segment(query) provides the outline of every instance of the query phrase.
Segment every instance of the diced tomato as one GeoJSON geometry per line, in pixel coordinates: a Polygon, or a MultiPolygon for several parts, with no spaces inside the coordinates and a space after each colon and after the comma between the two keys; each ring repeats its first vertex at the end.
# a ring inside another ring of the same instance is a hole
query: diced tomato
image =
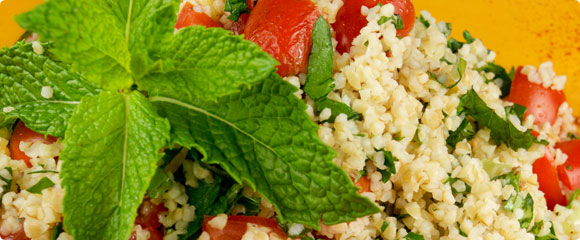
{"type": "Polygon", "coordinates": [[[312,39],[312,30],[315,22],[320,15],[318,8],[311,0],[259,0],[251,13],[244,30],[245,38],[256,43],[273,57],[281,63],[278,67],[278,73],[282,76],[296,75],[301,72],[306,72],[312,39]]]}
{"type": "Polygon", "coordinates": [[[247,224],[250,223],[265,227],[271,230],[270,234],[275,234],[278,238],[282,239],[286,239],[288,238],[284,231],[279,227],[275,219],[253,216],[228,216],[228,220],[226,226],[221,230],[212,227],[207,223],[215,217],[206,216],[203,223],[202,230],[208,233],[213,240],[237,240],[241,239],[247,230],[247,224]]]}
{"type": "Polygon", "coordinates": [[[200,25],[207,27],[221,27],[221,24],[217,22],[206,14],[202,12],[198,12],[194,10],[194,6],[188,2],[183,7],[178,17],[177,24],[176,22],[175,28],[178,29],[184,28],[184,27],[200,25]]]}
{"type": "Polygon", "coordinates": [[[527,76],[521,73],[523,67],[518,67],[512,83],[510,93],[506,100],[512,102],[525,106],[527,109],[524,116],[526,117],[530,114],[535,116],[535,124],[542,124],[546,122],[553,124],[557,117],[558,110],[561,104],[567,100],[563,91],[558,91],[551,89],[547,89],[539,84],[529,82],[527,76]]]}
{"type": "Polygon", "coordinates": [[[401,37],[407,36],[413,28],[415,20],[415,13],[413,4],[411,0],[344,0],[344,5],[339,10],[336,17],[336,22],[332,24],[332,26],[336,33],[336,37],[338,44],[336,48],[339,53],[349,52],[353,39],[359,35],[362,28],[368,24],[366,17],[361,14],[361,7],[364,6],[371,8],[375,6],[379,3],[384,4],[392,3],[395,9],[394,13],[400,15],[403,21],[404,26],[403,29],[397,30],[397,35],[401,37]]]}
{"type": "Polygon", "coordinates": [[[353,184],[359,188],[358,193],[369,192],[371,192],[370,187],[370,179],[367,177],[369,176],[364,176],[360,178],[353,184]]]}
{"type": "Polygon", "coordinates": [[[21,229],[17,232],[6,236],[1,234],[0,235],[0,239],[3,240],[31,240],[26,235],[23,227],[21,227],[21,229]]]}
{"type": "Polygon", "coordinates": [[[135,221],[135,224],[139,224],[144,228],[150,228],[157,229],[162,225],[159,221],[158,215],[163,212],[167,212],[167,208],[164,207],[163,203],[155,204],[149,200],[145,200],[141,205],[138,210],[138,215],[135,221]]]}
{"type": "Polygon", "coordinates": [[[231,31],[235,33],[233,34],[239,35],[243,34],[247,23],[250,16],[250,14],[243,13],[245,14],[241,14],[240,17],[237,22],[234,22],[231,28],[231,31]]]}
{"type": "Polygon", "coordinates": [[[12,159],[25,161],[28,167],[32,167],[32,164],[30,162],[30,158],[25,153],[20,150],[20,142],[34,142],[39,141],[45,144],[50,144],[56,142],[58,138],[51,136],[45,136],[39,133],[37,133],[26,127],[22,121],[19,121],[14,128],[13,133],[10,140],[9,147],[11,154],[12,159]]]}
{"type": "Polygon", "coordinates": [[[533,171],[537,176],[539,184],[539,189],[543,192],[549,209],[553,210],[554,206],[557,204],[564,206],[566,205],[567,200],[561,189],[557,168],[554,162],[554,158],[550,150],[546,148],[545,156],[536,160],[533,165],[533,171]]]}
{"type": "MultiPolygon", "coordinates": [[[[163,234],[158,229],[149,227],[150,228],[146,228],[142,229],[149,232],[149,240],[163,240],[163,234]]],[[[136,232],[133,232],[130,237],[129,240],[137,240],[136,232]]]]}
{"type": "Polygon", "coordinates": [[[568,158],[566,162],[558,167],[559,177],[563,184],[571,190],[574,190],[580,187],[580,140],[572,140],[570,141],[557,143],[555,147],[560,149],[562,152],[567,154],[568,158]]]}
{"type": "Polygon", "coordinates": [[[246,4],[248,5],[250,12],[254,7],[254,0],[246,0],[246,4]]]}

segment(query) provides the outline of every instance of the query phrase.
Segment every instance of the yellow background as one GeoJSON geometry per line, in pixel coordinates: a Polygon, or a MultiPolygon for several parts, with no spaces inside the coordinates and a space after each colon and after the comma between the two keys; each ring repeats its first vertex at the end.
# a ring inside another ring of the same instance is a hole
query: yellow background
{"type": "MultiPolygon", "coordinates": [[[[453,26],[453,36],[457,39],[462,40],[462,31],[468,29],[474,37],[482,39],[485,45],[497,53],[497,58],[496,62],[506,67],[528,64],[538,66],[542,61],[553,60],[557,74],[569,76],[565,91],[569,102],[576,110],[575,115],[580,116],[580,85],[580,3],[576,0],[414,0],[415,8],[418,15],[421,10],[428,10],[437,20],[451,22],[453,26]]],[[[15,14],[32,8],[44,0],[4,0],[0,5],[0,46],[13,44],[24,31],[17,26],[12,19],[15,14]]]]}

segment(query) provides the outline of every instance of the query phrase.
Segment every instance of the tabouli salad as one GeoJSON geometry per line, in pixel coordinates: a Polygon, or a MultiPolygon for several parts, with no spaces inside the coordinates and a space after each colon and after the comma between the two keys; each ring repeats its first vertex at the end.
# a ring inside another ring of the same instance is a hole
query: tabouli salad
{"type": "Polygon", "coordinates": [[[464,40],[450,39],[451,23],[437,22],[426,10],[416,15],[411,0],[50,0],[31,11],[17,16],[16,21],[31,33],[23,41],[0,50],[0,197],[0,238],[13,240],[32,239],[311,239],[580,239],[580,147],[575,119],[562,91],[567,77],[555,75],[550,61],[537,67],[525,66],[508,71],[494,62],[495,54],[465,30],[464,40]]]}

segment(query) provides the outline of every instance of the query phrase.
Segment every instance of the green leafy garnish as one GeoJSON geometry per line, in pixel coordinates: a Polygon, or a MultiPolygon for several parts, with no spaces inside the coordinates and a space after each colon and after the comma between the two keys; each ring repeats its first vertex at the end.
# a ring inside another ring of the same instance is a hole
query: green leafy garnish
{"type": "MultiPolygon", "coordinates": [[[[0,97],[0,126],[11,126],[18,117],[26,123],[27,127],[39,133],[60,137],[64,136],[68,120],[82,97],[98,94],[98,91],[94,85],[79,74],[68,70],[68,65],[53,60],[46,55],[41,55],[34,52],[31,44],[20,42],[13,46],[0,50],[0,97]],[[51,97],[42,96],[43,87],[54,91],[51,97]]],[[[43,44],[46,53],[50,45],[43,44]]]]}
{"type": "Polygon", "coordinates": [[[464,193],[471,193],[471,187],[470,185],[466,183],[462,180],[458,178],[454,178],[450,177],[443,183],[449,183],[449,184],[451,187],[453,194],[464,193]],[[465,190],[461,190],[461,191],[458,190],[453,186],[455,182],[459,182],[457,181],[463,182],[463,183],[465,186],[465,190]]]}
{"type": "Polygon", "coordinates": [[[394,162],[399,160],[398,159],[394,157],[390,151],[386,151],[384,148],[379,151],[383,152],[384,158],[384,163],[386,167],[386,169],[381,169],[377,168],[377,171],[381,173],[382,177],[381,180],[384,184],[385,183],[389,180],[392,175],[392,174],[396,174],[396,167],[394,162]]]}
{"type": "Polygon", "coordinates": [[[418,127],[414,135],[413,140],[414,141],[418,143],[420,144],[418,145],[422,145],[423,143],[420,138],[419,131],[420,131],[418,127]]]}
{"type": "Polygon", "coordinates": [[[429,75],[430,79],[437,81],[439,84],[448,89],[450,89],[458,85],[459,83],[463,78],[466,69],[467,63],[463,58],[459,57],[458,62],[456,66],[456,70],[459,77],[459,78],[456,82],[449,86],[445,85],[444,80],[440,80],[435,74],[429,71],[426,73],[429,75]]]}
{"type": "Polygon", "coordinates": [[[504,98],[508,96],[510,92],[511,86],[515,73],[514,68],[512,67],[509,73],[501,66],[496,64],[492,62],[491,62],[486,65],[478,69],[478,71],[483,72],[490,72],[494,74],[494,77],[493,82],[500,87],[501,93],[501,97],[504,98]]]}
{"type": "Polygon", "coordinates": [[[425,19],[423,15],[420,15],[419,20],[426,28],[430,27],[431,23],[430,25],[430,22],[425,19]]]}
{"type": "Polygon", "coordinates": [[[54,41],[54,47],[51,52],[63,61],[71,63],[74,70],[82,72],[88,79],[113,90],[128,88],[133,84],[133,76],[141,76],[158,64],[157,57],[161,49],[169,43],[173,36],[176,13],[178,9],[178,1],[168,0],[124,0],[112,2],[105,0],[53,0],[37,7],[31,11],[17,16],[16,20],[23,28],[36,32],[46,41],[54,41]]]}
{"type": "Polygon", "coordinates": [[[250,10],[247,4],[246,0],[226,0],[225,3],[224,11],[230,13],[230,16],[227,18],[234,21],[238,21],[239,18],[242,13],[250,13],[250,10]]]}
{"type": "Polygon", "coordinates": [[[466,43],[470,44],[474,42],[475,40],[469,32],[470,31],[465,30],[463,33],[463,36],[466,41],[466,43]]]}
{"type": "Polygon", "coordinates": [[[519,220],[521,228],[527,229],[531,223],[533,216],[533,206],[534,202],[529,192],[524,199],[520,194],[511,195],[504,203],[503,209],[512,212],[516,209],[523,209],[524,214],[519,220]]]}
{"type": "Polygon", "coordinates": [[[41,194],[42,190],[55,186],[55,183],[47,177],[44,177],[40,180],[34,185],[26,190],[31,193],[37,194],[41,194]]]}
{"type": "Polygon", "coordinates": [[[333,64],[334,50],[331,39],[330,31],[330,27],[324,18],[319,17],[314,25],[312,35],[312,46],[309,57],[307,77],[304,87],[304,92],[315,101],[317,114],[327,108],[331,110],[331,115],[327,121],[332,123],[338,115],[342,113],[346,114],[349,119],[359,119],[360,115],[352,110],[353,109],[344,103],[329,99],[327,97],[334,87],[333,70],[333,64]]]}
{"type": "Polygon", "coordinates": [[[163,193],[167,192],[171,187],[173,185],[173,181],[171,179],[167,174],[162,168],[157,168],[153,176],[147,189],[147,195],[152,198],[159,198],[161,197],[163,193]]]}
{"type": "Polygon", "coordinates": [[[259,192],[277,208],[280,218],[318,228],[321,217],[328,224],[351,221],[357,217],[377,212],[378,208],[366,198],[356,194],[357,190],[343,170],[332,162],[335,153],[321,142],[316,134],[317,125],[313,123],[305,113],[306,105],[292,94],[296,89],[276,75],[272,75],[271,79],[244,89],[239,93],[210,102],[182,96],[167,95],[161,88],[171,87],[174,81],[164,82],[149,90],[150,98],[172,124],[172,137],[176,143],[188,147],[194,147],[204,155],[204,163],[219,164],[237,181],[247,183],[259,192]],[[297,206],[320,206],[310,209],[297,206]],[[304,184],[317,187],[306,189],[304,184]],[[237,146],[235,151],[230,146],[237,146]]]}
{"type": "Polygon", "coordinates": [[[450,35],[452,30],[452,24],[450,23],[445,23],[445,26],[443,30],[442,31],[442,32],[445,36],[447,39],[450,35]]]}
{"type": "Polygon", "coordinates": [[[5,167],[4,169],[0,170],[3,173],[1,174],[0,175],[0,180],[3,184],[2,185],[2,192],[0,192],[0,199],[7,193],[10,191],[12,184],[13,175],[13,171],[11,167],[5,167]]]}
{"type": "Polygon", "coordinates": [[[390,224],[390,223],[386,221],[385,220],[382,224],[380,229],[382,233],[385,232],[385,231],[388,227],[390,224]]]}
{"type": "Polygon", "coordinates": [[[413,232],[409,232],[404,238],[406,240],[424,240],[424,236],[421,235],[413,232]]]}
{"type": "Polygon", "coordinates": [[[462,230],[459,222],[457,222],[457,227],[460,235],[464,237],[467,237],[467,234],[464,232],[462,230]]]}
{"type": "Polygon", "coordinates": [[[518,173],[514,173],[513,171],[499,176],[497,176],[492,178],[491,181],[497,180],[501,180],[501,181],[504,186],[507,185],[512,185],[514,189],[516,192],[520,192],[520,174],[518,173]]]}
{"type": "Polygon", "coordinates": [[[557,237],[555,232],[554,225],[551,221],[550,223],[551,223],[550,231],[551,232],[544,236],[537,236],[536,235],[535,240],[558,240],[558,237],[557,237]]]}
{"type": "Polygon", "coordinates": [[[458,143],[466,139],[469,141],[473,139],[475,136],[475,128],[473,123],[466,119],[464,119],[461,123],[459,127],[454,131],[449,131],[449,135],[447,139],[446,138],[446,143],[454,149],[457,143],[458,143]]]}
{"type": "Polygon", "coordinates": [[[459,49],[463,46],[463,43],[458,41],[454,38],[450,38],[447,43],[447,47],[453,52],[451,53],[457,53],[459,49]]]}
{"type": "Polygon", "coordinates": [[[63,226],[61,221],[51,230],[51,240],[57,240],[61,233],[64,232],[63,226]]]}
{"type": "Polygon", "coordinates": [[[539,141],[532,134],[530,128],[525,132],[520,131],[510,122],[500,117],[495,113],[493,109],[489,108],[473,89],[472,89],[460,97],[460,103],[458,107],[458,114],[464,113],[468,116],[470,116],[476,120],[479,126],[490,128],[491,132],[490,135],[497,145],[504,144],[513,149],[518,149],[520,148],[529,149],[533,143],[538,143],[539,141]]]}
{"type": "Polygon", "coordinates": [[[567,137],[572,140],[576,139],[580,139],[579,136],[573,133],[569,133],[568,132],[567,137]]]}
{"type": "Polygon", "coordinates": [[[63,142],[65,146],[60,157],[63,162],[60,176],[65,193],[63,202],[64,222],[68,233],[78,239],[128,239],[140,204],[156,168],[156,163],[163,156],[158,152],[168,142],[169,124],[166,120],[157,116],[155,109],[140,92],[125,93],[103,92],[97,96],[83,98],[70,120],[63,142]],[[95,207],[96,202],[99,206],[95,207]]]}
{"type": "Polygon", "coordinates": [[[539,233],[541,230],[543,226],[544,222],[541,220],[537,222],[533,225],[533,227],[527,232],[529,232],[535,235],[539,234],[539,233]]]}
{"type": "Polygon", "coordinates": [[[41,170],[37,171],[34,171],[26,173],[30,175],[31,174],[49,173],[59,173],[58,171],[50,170],[41,170]]]}
{"type": "Polygon", "coordinates": [[[394,15],[389,17],[383,16],[376,22],[380,25],[381,25],[389,21],[392,21],[393,24],[397,30],[400,30],[404,28],[404,24],[402,18],[399,14],[394,14],[394,15]]]}
{"type": "Polygon", "coordinates": [[[524,114],[527,109],[526,107],[516,103],[515,104],[511,106],[505,107],[506,115],[507,116],[512,115],[516,115],[517,117],[520,121],[521,123],[523,120],[524,114]]]}

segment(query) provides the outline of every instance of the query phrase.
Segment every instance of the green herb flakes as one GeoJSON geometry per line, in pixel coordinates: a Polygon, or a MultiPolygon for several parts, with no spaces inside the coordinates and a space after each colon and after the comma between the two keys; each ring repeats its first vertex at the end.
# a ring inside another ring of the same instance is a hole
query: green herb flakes
{"type": "Polygon", "coordinates": [[[46,177],[45,177],[40,180],[34,185],[26,190],[31,193],[37,194],[41,194],[42,190],[55,186],[55,184],[53,181],[46,177]]]}
{"type": "Polygon", "coordinates": [[[409,232],[403,239],[408,240],[424,240],[424,236],[421,235],[413,232],[409,232]]]}

